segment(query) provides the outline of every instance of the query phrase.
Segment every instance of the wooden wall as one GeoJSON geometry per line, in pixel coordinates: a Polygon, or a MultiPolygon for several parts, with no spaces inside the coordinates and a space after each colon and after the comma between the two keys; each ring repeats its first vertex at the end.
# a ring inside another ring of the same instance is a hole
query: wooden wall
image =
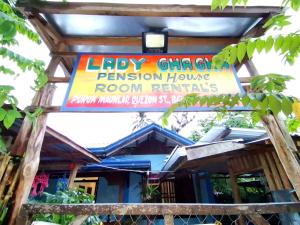
{"type": "Polygon", "coordinates": [[[228,160],[228,167],[234,177],[242,174],[254,172],[259,171],[263,171],[265,175],[270,191],[287,190],[293,189],[291,184],[275,151],[273,148],[263,149],[259,150],[254,153],[251,150],[251,153],[244,153],[237,156],[233,157],[228,160]]]}

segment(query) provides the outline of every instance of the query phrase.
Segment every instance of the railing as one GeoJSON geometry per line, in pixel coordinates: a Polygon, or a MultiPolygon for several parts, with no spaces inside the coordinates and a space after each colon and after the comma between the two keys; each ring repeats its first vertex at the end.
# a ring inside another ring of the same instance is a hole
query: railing
{"type": "Polygon", "coordinates": [[[47,214],[51,213],[62,214],[73,214],[78,216],[97,215],[101,218],[103,224],[115,224],[120,225],[127,224],[144,225],[154,224],[152,225],[161,224],[169,225],[178,224],[202,224],[243,225],[274,225],[272,224],[293,225],[300,224],[298,212],[300,212],[300,203],[295,203],[288,202],[284,203],[266,203],[244,204],[179,204],[175,203],[169,204],[107,204],[70,204],[66,205],[58,204],[27,204],[23,205],[19,219],[17,224],[30,224],[34,215],[39,214],[47,214]]]}

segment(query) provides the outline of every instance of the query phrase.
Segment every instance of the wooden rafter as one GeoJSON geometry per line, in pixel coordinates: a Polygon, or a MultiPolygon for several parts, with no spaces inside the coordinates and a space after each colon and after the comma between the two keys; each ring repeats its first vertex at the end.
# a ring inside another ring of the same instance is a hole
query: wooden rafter
{"type": "MultiPolygon", "coordinates": [[[[142,42],[141,37],[100,37],[102,36],[96,37],[83,36],[81,37],[65,37],[63,42],[69,45],[97,45],[118,46],[141,46],[142,42]]],[[[205,37],[168,37],[168,46],[182,46],[205,45],[219,45],[224,46],[226,45],[238,43],[239,38],[225,38],[219,37],[221,38],[205,37]]]]}
{"type": "Polygon", "coordinates": [[[31,11],[35,10],[41,13],[58,14],[75,14],[98,15],[130,16],[145,16],[168,17],[263,17],[270,13],[279,13],[279,7],[263,7],[259,6],[253,7],[236,7],[234,10],[230,7],[226,7],[222,12],[221,10],[211,11],[210,6],[190,5],[153,4],[127,4],[105,3],[91,3],[87,4],[84,2],[70,2],[66,3],[60,2],[37,2],[19,1],[18,7],[26,11],[31,11]]]}

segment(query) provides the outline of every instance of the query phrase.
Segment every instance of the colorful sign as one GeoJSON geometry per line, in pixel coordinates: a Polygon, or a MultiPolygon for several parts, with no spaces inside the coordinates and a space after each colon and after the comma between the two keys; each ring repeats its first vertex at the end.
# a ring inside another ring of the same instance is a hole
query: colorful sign
{"type": "MultiPolygon", "coordinates": [[[[211,64],[212,55],[194,55],[172,54],[149,55],[141,54],[80,54],[77,60],[63,105],[61,111],[164,111],[173,104],[179,101],[186,95],[192,93],[197,93],[200,95],[234,94],[244,92],[236,75],[234,67],[226,64],[220,70],[212,69],[211,64]]],[[[207,108],[198,106],[187,109],[182,109],[187,111],[210,110],[207,108]]]]}

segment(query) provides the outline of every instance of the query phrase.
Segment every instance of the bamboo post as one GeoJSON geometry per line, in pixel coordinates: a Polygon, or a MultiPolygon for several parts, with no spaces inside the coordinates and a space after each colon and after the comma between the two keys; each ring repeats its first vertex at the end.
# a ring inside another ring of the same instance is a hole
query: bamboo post
{"type": "MultiPolygon", "coordinates": [[[[265,128],[275,149],[279,159],[292,185],[295,190],[298,199],[300,199],[300,165],[296,158],[295,153],[297,152],[297,148],[290,135],[287,129],[279,119],[273,115],[267,115],[261,118],[265,128]]],[[[247,69],[251,76],[257,75],[257,71],[253,63],[250,61],[248,64],[247,69]]]]}
{"type": "Polygon", "coordinates": [[[74,188],[74,182],[77,175],[78,169],[81,167],[77,164],[75,164],[75,166],[72,170],[70,174],[69,179],[68,187],[70,188],[74,188]]]}
{"type": "MultiPolygon", "coordinates": [[[[27,130],[32,128],[31,126],[21,131],[27,134],[30,133],[30,134],[27,146],[22,146],[22,148],[26,150],[25,154],[20,166],[21,170],[20,177],[18,185],[16,189],[15,202],[11,216],[10,220],[9,225],[14,225],[17,217],[20,211],[22,204],[26,203],[30,192],[32,183],[36,174],[37,173],[40,159],[40,153],[44,137],[46,126],[47,114],[43,114],[37,118],[36,126],[32,129],[31,133],[27,130]]],[[[51,84],[47,84],[43,89],[38,92],[34,100],[34,103],[38,103],[38,106],[47,106],[51,105],[52,99],[54,94],[55,86],[51,84]]],[[[60,61],[60,57],[53,57],[50,62],[46,71],[46,72],[49,77],[53,77],[55,73],[57,67],[60,61]]],[[[24,144],[24,139],[20,141],[24,144]]],[[[24,134],[19,134],[22,136],[24,134]]]]}

